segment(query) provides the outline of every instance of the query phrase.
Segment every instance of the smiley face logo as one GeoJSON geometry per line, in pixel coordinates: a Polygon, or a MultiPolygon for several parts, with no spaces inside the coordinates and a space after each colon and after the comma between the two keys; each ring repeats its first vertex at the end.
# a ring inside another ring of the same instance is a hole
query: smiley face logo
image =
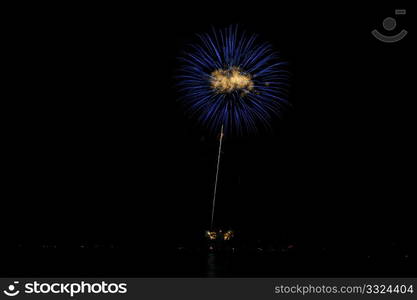
{"type": "Polygon", "coordinates": [[[19,283],[19,281],[14,281],[14,283],[9,285],[7,290],[5,290],[3,291],[5,295],[10,296],[8,297],[13,297],[18,295],[20,292],[21,291],[17,290],[16,285],[20,284],[19,283]]]}
{"type": "MultiPolygon", "coordinates": [[[[371,32],[374,37],[383,42],[388,43],[393,43],[397,42],[401,40],[407,35],[407,31],[403,29],[398,33],[394,35],[386,35],[379,32],[379,31],[375,29],[371,32]]],[[[396,19],[395,19],[391,17],[388,17],[383,20],[383,28],[384,28],[386,32],[391,32],[396,28],[397,24],[396,19]]],[[[406,15],[406,10],[404,9],[399,9],[395,10],[395,15],[406,15]]]]}

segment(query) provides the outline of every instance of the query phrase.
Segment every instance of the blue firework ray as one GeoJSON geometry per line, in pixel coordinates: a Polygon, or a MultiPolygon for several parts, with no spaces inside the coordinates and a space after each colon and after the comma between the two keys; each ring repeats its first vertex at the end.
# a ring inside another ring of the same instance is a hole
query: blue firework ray
{"type": "Polygon", "coordinates": [[[190,46],[189,50],[181,57],[182,65],[180,72],[178,85],[183,96],[181,100],[189,114],[196,118],[213,132],[218,132],[223,125],[226,133],[243,134],[257,131],[260,126],[269,127],[271,119],[275,116],[280,116],[283,111],[289,104],[287,100],[288,76],[287,65],[267,42],[259,42],[257,35],[244,33],[236,26],[231,26],[219,30],[213,29],[210,33],[198,35],[198,42],[190,46]]]}

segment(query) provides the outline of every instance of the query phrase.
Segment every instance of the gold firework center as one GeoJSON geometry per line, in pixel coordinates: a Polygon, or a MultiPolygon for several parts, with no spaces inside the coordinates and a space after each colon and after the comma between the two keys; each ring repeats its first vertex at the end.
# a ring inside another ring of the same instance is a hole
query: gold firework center
{"type": "Polygon", "coordinates": [[[245,94],[250,92],[254,89],[254,85],[251,75],[242,71],[239,67],[232,67],[226,70],[222,69],[217,69],[211,73],[211,78],[210,82],[211,86],[216,92],[221,93],[230,93],[234,91],[240,91],[245,94]]]}

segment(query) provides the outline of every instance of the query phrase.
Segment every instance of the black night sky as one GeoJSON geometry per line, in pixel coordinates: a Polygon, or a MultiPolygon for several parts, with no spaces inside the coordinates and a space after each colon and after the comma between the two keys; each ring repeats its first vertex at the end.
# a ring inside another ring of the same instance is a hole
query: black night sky
{"type": "MultiPolygon", "coordinates": [[[[414,223],[415,177],[415,92],[411,84],[414,72],[411,34],[397,44],[383,44],[369,34],[375,28],[383,31],[382,20],[400,7],[372,7],[336,5],[265,5],[262,1],[255,6],[200,4],[168,7],[74,6],[20,8],[10,11],[10,21],[6,27],[9,54],[6,84],[4,119],[6,178],[1,210],[2,246],[11,253],[1,275],[84,276],[204,276],[204,254],[197,249],[204,243],[203,233],[209,227],[218,139],[183,113],[175,86],[175,73],[179,66],[177,58],[196,33],[237,23],[272,44],[290,64],[292,106],[281,120],[274,120],[273,132],[252,137],[225,137],[219,181],[216,223],[220,226],[233,228],[241,246],[247,249],[274,248],[279,254],[250,255],[234,259],[234,267],[218,276],[408,276],[415,273],[414,223]],[[178,247],[183,247],[187,254],[178,254],[178,247]]],[[[397,27],[406,29],[410,16],[397,16],[397,27]]]]}

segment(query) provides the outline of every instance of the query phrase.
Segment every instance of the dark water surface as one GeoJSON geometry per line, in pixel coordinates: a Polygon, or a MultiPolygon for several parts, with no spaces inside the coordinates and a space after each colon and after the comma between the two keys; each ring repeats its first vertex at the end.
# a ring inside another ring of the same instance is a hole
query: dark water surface
{"type": "Polygon", "coordinates": [[[237,249],[233,252],[212,252],[202,249],[193,249],[182,247],[175,249],[159,249],[147,252],[133,249],[128,250],[124,249],[100,247],[73,249],[63,249],[51,247],[42,249],[22,249],[14,251],[10,256],[16,259],[8,261],[1,269],[5,276],[19,276],[23,274],[27,276],[57,276],[66,277],[71,276],[82,277],[111,276],[128,277],[328,277],[354,277],[367,276],[371,277],[392,276],[413,276],[415,262],[412,255],[391,249],[384,251],[364,251],[369,249],[359,249],[355,251],[336,252],[329,249],[304,249],[290,248],[267,249],[257,248],[241,250],[237,249]]]}

